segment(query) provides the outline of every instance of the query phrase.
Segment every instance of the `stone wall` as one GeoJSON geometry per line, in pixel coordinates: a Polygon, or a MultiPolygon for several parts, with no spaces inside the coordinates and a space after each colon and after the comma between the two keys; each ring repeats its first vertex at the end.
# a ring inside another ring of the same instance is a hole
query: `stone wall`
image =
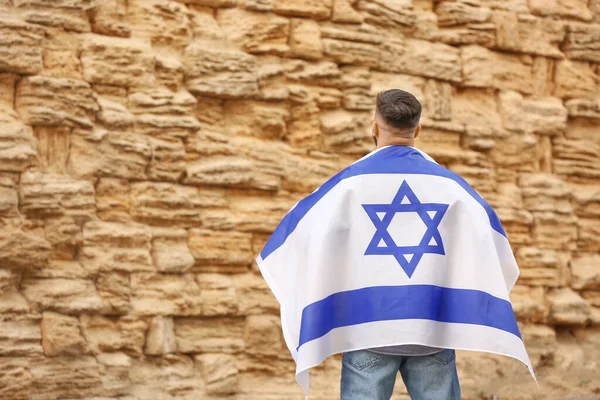
{"type": "MultiPolygon", "coordinates": [[[[303,399],[293,377],[294,365],[282,341],[277,305],[252,261],[284,213],[331,175],[373,148],[369,134],[375,92],[385,88],[399,87],[413,92],[424,104],[423,133],[418,144],[444,165],[464,176],[497,210],[507,230],[523,274],[511,298],[541,382],[540,392],[519,363],[486,354],[460,353],[458,365],[466,398],[496,394],[515,399],[578,397],[600,392],[600,290],[600,0],[283,0],[0,0],[0,396],[3,400],[285,399],[303,399]]],[[[312,383],[314,399],[338,399],[339,359],[333,358],[315,370],[312,383]]],[[[401,383],[394,399],[407,398],[401,383]]]]}

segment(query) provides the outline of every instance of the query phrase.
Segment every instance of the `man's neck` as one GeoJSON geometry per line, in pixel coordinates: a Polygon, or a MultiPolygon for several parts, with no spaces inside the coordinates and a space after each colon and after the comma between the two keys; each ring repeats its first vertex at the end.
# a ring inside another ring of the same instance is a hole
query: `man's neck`
{"type": "Polygon", "coordinates": [[[401,138],[397,137],[395,138],[390,138],[386,140],[380,140],[377,147],[382,148],[380,147],[391,146],[409,146],[413,147],[414,145],[414,138],[401,138]]]}

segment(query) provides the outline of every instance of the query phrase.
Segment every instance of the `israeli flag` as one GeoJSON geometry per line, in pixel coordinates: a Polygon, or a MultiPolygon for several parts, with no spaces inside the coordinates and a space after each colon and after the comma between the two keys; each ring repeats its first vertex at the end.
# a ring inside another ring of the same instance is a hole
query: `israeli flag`
{"type": "Polygon", "coordinates": [[[494,210],[463,178],[439,165],[424,153],[412,147],[388,146],[375,151],[343,170],[298,204],[284,217],[257,259],[261,272],[281,306],[281,320],[285,342],[297,365],[296,379],[308,395],[310,370],[332,354],[362,349],[409,344],[453,349],[483,351],[513,357],[523,362],[533,376],[533,370],[521,337],[508,295],[518,278],[519,271],[504,230],[494,210]]]}

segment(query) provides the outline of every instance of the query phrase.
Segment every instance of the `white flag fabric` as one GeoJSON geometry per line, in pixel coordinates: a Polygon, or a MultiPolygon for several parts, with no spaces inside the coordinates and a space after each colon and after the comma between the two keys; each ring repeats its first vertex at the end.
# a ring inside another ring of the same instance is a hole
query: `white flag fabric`
{"type": "Polygon", "coordinates": [[[415,344],[441,348],[482,351],[513,357],[523,362],[533,376],[533,371],[516,322],[509,295],[519,275],[519,270],[503,228],[495,212],[475,190],[461,177],[439,165],[423,152],[408,146],[388,146],[375,151],[340,172],[299,203],[283,218],[257,259],[261,272],[281,306],[281,321],[285,342],[297,365],[296,379],[308,395],[309,370],[331,355],[349,351],[394,345],[415,344]]]}

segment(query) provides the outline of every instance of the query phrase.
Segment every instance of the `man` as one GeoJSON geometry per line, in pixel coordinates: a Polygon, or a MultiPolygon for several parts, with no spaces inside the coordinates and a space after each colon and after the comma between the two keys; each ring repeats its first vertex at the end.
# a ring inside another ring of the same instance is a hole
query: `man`
{"type": "Polygon", "coordinates": [[[510,356],[522,361],[533,375],[533,371],[519,332],[509,295],[520,273],[504,230],[494,210],[463,178],[439,165],[430,157],[414,147],[414,140],[420,133],[421,106],[415,97],[405,91],[394,89],[378,94],[372,133],[377,149],[340,172],[299,203],[284,217],[257,259],[260,270],[281,306],[281,320],[284,340],[296,363],[296,380],[309,395],[309,370],[331,355],[342,353],[341,400],[387,400],[391,397],[397,372],[401,373],[412,400],[460,399],[454,349],[483,351],[510,356]]]}
{"type": "MultiPolygon", "coordinates": [[[[439,399],[455,400],[461,398],[454,350],[448,349],[444,350],[425,346],[413,345],[384,347],[345,353],[342,360],[341,394],[342,400],[379,399],[389,399],[393,391],[397,373],[400,372],[412,400],[439,399]]],[[[379,148],[389,146],[414,146],[415,140],[421,132],[420,120],[422,108],[420,102],[410,93],[400,90],[389,90],[377,94],[376,109],[372,129],[372,134],[375,144],[379,148]]]]}

